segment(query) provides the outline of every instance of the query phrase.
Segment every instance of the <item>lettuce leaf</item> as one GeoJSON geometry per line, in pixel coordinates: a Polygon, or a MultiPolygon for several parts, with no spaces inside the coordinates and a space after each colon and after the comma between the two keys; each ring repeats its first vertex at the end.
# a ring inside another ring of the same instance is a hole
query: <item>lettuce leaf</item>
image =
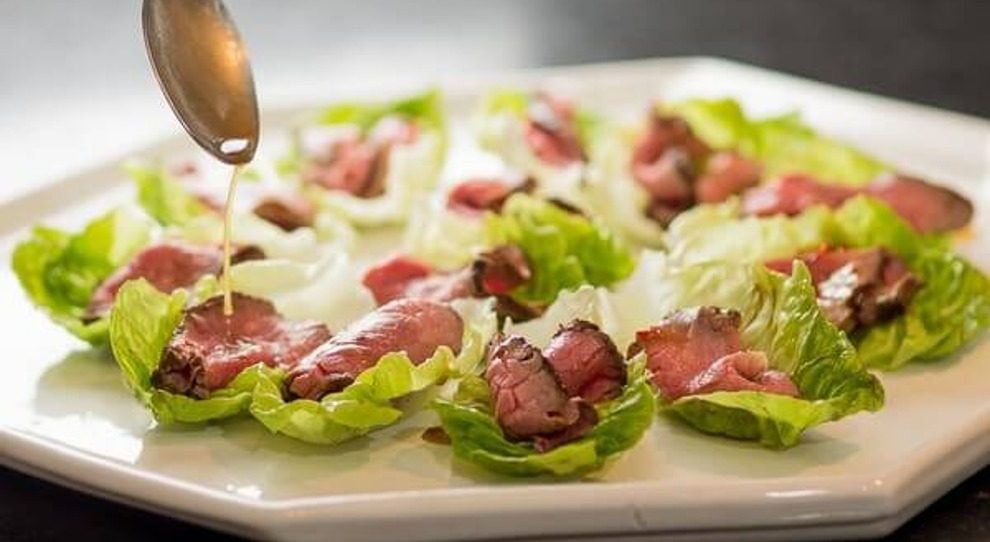
{"type": "Polygon", "coordinates": [[[657,222],[647,217],[645,211],[650,201],[650,194],[633,178],[630,165],[635,136],[633,131],[617,126],[603,125],[596,130],[591,138],[590,162],[587,169],[586,183],[583,187],[592,213],[600,218],[612,230],[626,237],[629,241],[656,248],[664,245],[664,230],[657,222]]]}
{"type": "Polygon", "coordinates": [[[573,476],[584,474],[601,468],[607,460],[634,446],[653,422],[655,411],[655,399],[645,375],[645,365],[641,359],[630,366],[630,383],[618,398],[598,406],[599,422],[584,438],[541,454],[528,444],[508,441],[491,412],[488,384],[482,378],[475,376],[465,378],[458,386],[458,392],[452,400],[438,399],[434,401],[434,406],[450,439],[455,455],[463,460],[474,463],[494,472],[511,476],[534,476],[538,475],[573,476]]]}
{"type": "MultiPolygon", "coordinates": [[[[552,475],[567,476],[583,474],[599,468],[608,460],[636,444],[651,424],[655,413],[655,399],[645,374],[645,364],[641,355],[630,366],[630,382],[621,396],[598,407],[600,420],[596,427],[583,438],[545,453],[538,453],[530,444],[507,441],[491,412],[488,384],[478,374],[469,374],[459,381],[452,398],[435,400],[434,405],[451,440],[455,455],[498,473],[516,476],[552,475]]],[[[604,288],[584,286],[576,291],[563,292],[541,317],[522,324],[507,323],[505,333],[524,336],[534,345],[546,345],[559,327],[577,318],[593,322],[608,334],[614,329],[615,319],[604,288]]],[[[480,373],[483,367],[477,366],[473,372],[480,373]]]]}
{"type": "Polygon", "coordinates": [[[136,186],[138,203],[145,212],[163,226],[182,225],[197,217],[212,213],[208,207],[183,187],[181,183],[170,177],[163,168],[145,166],[135,163],[130,163],[125,166],[125,170],[132,178],[136,186]]]}
{"type": "MultiPolygon", "coordinates": [[[[472,129],[481,148],[497,155],[511,168],[529,175],[537,182],[535,194],[548,198],[558,198],[587,211],[591,203],[582,188],[586,165],[579,163],[572,163],[563,167],[545,163],[533,153],[526,140],[524,128],[532,93],[517,89],[502,89],[491,92],[484,97],[472,122],[472,129]]],[[[581,144],[589,153],[591,144],[600,140],[599,133],[608,127],[603,118],[586,109],[578,108],[575,112],[575,123],[581,144]]]]}
{"type": "Polygon", "coordinates": [[[788,173],[807,173],[823,179],[856,186],[865,184],[891,168],[887,165],[844,143],[817,133],[802,122],[799,115],[793,113],[764,119],[752,119],[747,117],[737,101],[730,99],[692,99],[681,102],[661,105],[660,110],[682,116],[700,138],[713,147],[720,149],[734,149],[763,164],[765,177],[771,178],[788,173]]]}
{"type": "Polygon", "coordinates": [[[245,370],[224,388],[212,392],[209,398],[199,399],[173,393],[154,387],[151,380],[163,352],[174,330],[181,320],[183,311],[191,294],[184,290],[178,290],[171,295],[160,292],[144,279],[127,282],[119,291],[109,319],[110,343],[114,358],[122,371],[128,386],[139,400],[151,411],[158,423],[165,425],[176,423],[196,423],[225,418],[245,412],[250,404],[253,391],[264,375],[264,371],[245,370]]]}
{"type": "Polygon", "coordinates": [[[739,202],[733,201],[717,206],[702,206],[683,214],[672,224],[668,234],[671,245],[671,260],[683,264],[719,260],[734,262],[757,262],[790,257],[823,245],[851,247],[885,247],[903,259],[924,284],[903,315],[889,322],[855,333],[852,338],[864,363],[869,367],[889,370],[900,367],[913,360],[931,360],[951,354],[978,336],[990,326],[990,281],[978,268],[951,251],[946,237],[919,234],[887,205],[873,198],[858,196],[834,211],[818,206],[796,217],[738,218],[739,202]]]}
{"type": "Polygon", "coordinates": [[[685,397],[663,404],[664,409],[679,416],[689,424],[704,432],[757,441],[766,447],[781,448],[797,445],[802,433],[813,426],[861,411],[875,411],[882,407],[884,395],[880,382],[865,370],[854,348],[845,335],[831,324],[819,310],[809,272],[803,264],[796,264],[794,275],[787,277],[767,270],[762,264],[740,265],[736,263],[712,262],[681,267],[674,266],[659,253],[648,253],[641,258],[640,269],[612,295],[612,303],[623,310],[615,312],[621,331],[612,335],[629,342],[618,342],[620,348],[633,340],[635,331],[657,323],[668,313],[679,308],[708,305],[739,310],[743,316],[742,335],[746,347],[766,352],[772,368],[788,373],[801,392],[801,398],[747,391],[714,393],[685,397]]]}
{"type": "Polygon", "coordinates": [[[409,254],[440,269],[457,269],[471,262],[479,251],[484,250],[486,245],[484,221],[477,217],[467,217],[455,211],[447,209],[442,202],[434,200],[421,202],[414,206],[404,233],[402,242],[404,252],[409,254]]]}
{"type": "Polygon", "coordinates": [[[151,232],[150,225],[138,216],[121,209],[112,211],[90,222],[81,232],[74,234],[43,226],[37,226],[32,230],[30,238],[19,243],[13,251],[12,267],[22,287],[34,304],[45,311],[52,320],[78,337],[94,345],[106,343],[108,326],[106,318],[90,321],[84,320],[87,306],[93,293],[100,283],[131,258],[148,243],[151,232]]]}
{"type": "Polygon", "coordinates": [[[548,202],[518,193],[506,202],[500,214],[486,214],[486,236],[490,247],[508,243],[518,245],[526,254],[533,272],[533,278],[512,293],[514,298],[522,302],[552,303],[559,292],[585,284],[608,286],[628,276],[635,267],[635,258],[628,248],[605,228],[583,216],[567,212],[548,202]]]}
{"type": "Polygon", "coordinates": [[[421,94],[389,102],[378,103],[354,102],[342,102],[325,107],[305,124],[297,128],[296,135],[287,153],[276,165],[276,170],[285,177],[297,176],[306,158],[302,143],[302,131],[318,127],[352,127],[362,132],[370,131],[381,118],[395,115],[415,122],[419,130],[419,136],[412,144],[395,146],[389,153],[383,195],[371,198],[357,197],[343,191],[329,191],[317,186],[304,186],[304,194],[315,202],[321,210],[328,211],[358,227],[369,228],[401,224],[406,221],[413,206],[436,186],[444,162],[447,137],[441,94],[436,89],[421,94]]]}
{"type": "Polygon", "coordinates": [[[394,400],[427,389],[450,376],[473,370],[484,355],[484,349],[494,330],[494,316],[489,303],[484,306],[464,307],[465,332],[460,353],[455,356],[449,347],[441,347],[427,361],[415,366],[404,352],[393,352],[384,356],[372,367],[361,373],[353,383],[342,391],[325,396],[321,400],[297,399],[286,402],[282,396],[284,373],[277,371],[266,371],[253,393],[253,400],[250,407],[251,414],[271,431],[304,441],[317,444],[338,444],[397,422],[405,413],[394,405],[394,400]]]}

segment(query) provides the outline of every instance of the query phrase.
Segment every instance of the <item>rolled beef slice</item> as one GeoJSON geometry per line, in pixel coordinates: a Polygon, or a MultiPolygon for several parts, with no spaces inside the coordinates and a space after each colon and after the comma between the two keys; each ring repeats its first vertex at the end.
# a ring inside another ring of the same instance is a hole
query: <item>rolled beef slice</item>
{"type": "Polygon", "coordinates": [[[618,396],[627,381],[627,373],[624,359],[609,336],[601,331],[595,324],[582,320],[575,320],[557,330],[544,352],[545,358],[553,369],[566,393],[570,396],[578,396],[593,404],[612,399],[618,396]]]}
{"type": "Polygon", "coordinates": [[[227,317],[223,312],[223,296],[216,296],[187,309],[164,351],[158,367],[153,374],[152,381],[157,387],[176,393],[199,398],[208,397],[211,392],[224,387],[242,371],[258,363],[269,366],[292,367],[304,356],[331,337],[331,333],[327,326],[318,322],[296,322],[285,320],[268,301],[234,292],[233,297],[233,314],[227,317]]]}
{"type": "Polygon", "coordinates": [[[538,349],[519,336],[512,336],[507,338],[497,337],[489,347],[488,361],[485,377],[489,385],[495,418],[509,440],[532,440],[538,449],[544,451],[568,441],[578,439],[597,422],[597,415],[592,407],[579,398],[572,398],[566,392],[551,367],[538,349]]]}
{"type": "Polygon", "coordinates": [[[459,315],[447,305],[423,299],[398,299],[387,303],[354,323],[310,353],[291,370],[288,381],[288,391],[291,396],[317,400],[328,393],[339,391],[354,381],[358,375],[375,364],[384,355],[393,352],[405,352],[413,363],[418,364],[431,357],[440,346],[447,346],[456,353],[460,351],[463,332],[463,323],[459,315]]]}

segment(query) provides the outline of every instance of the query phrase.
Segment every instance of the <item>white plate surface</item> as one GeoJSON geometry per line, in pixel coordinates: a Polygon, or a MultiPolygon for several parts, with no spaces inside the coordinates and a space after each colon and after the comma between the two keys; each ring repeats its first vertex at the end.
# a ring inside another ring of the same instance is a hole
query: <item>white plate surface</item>
{"type": "MultiPolygon", "coordinates": [[[[420,411],[392,428],[330,450],[270,435],[250,419],[188,430],[155,428],[148,413],[131,398],[107,354],[88,350],[30,306],[6,264],[0,271],[0,324],[5,329],[3,375],[0,385],[0,462],[88,492],[235,533],[272,539],[420,540],[576,537],[699,539],[834,538],[885,534],[990,460],[990,345],[987,336],[955,358],[882,376],[889,400],[881,413],[857,415],[809,432],[800,446],[783,452],[697,433],[670,420],[660,419],[637,447],[594,479],[562,483],[498,479],[452,460],[449,449],[420,441],[421,429],[436,423],[431,411],[420,411]]],[[[539,71],[442,82],[455,126],[454,149],[461,158],[448,164],[447,177],[489,170],[494,162],[469,149],[463,121],[480,92],[493,83],[536,85],[570,94],[588,105],[633,119],[656,97],[735,96],[754,114],[799,109],[819,130],[849,140],[906,170],[956,186],[978,202],[976,233],[960,248],[987,270],[990,263],[990,122],[884,99],[719,60],[671,59],[539,71]]],[[[12,246],[36,220],[73,226],[130,196],[116,164],[108,164],[0,206],[0,248],[7,262],[12,246]]],[[[270,135],[305,108],[291,108],[267,114],[265,130],[270,135]]],[[[145,151],[147,157],[190,151],[184,139],[178,138],[145,151]]],[[[261,154],[278,144],[270,137],[261,154]]]]}

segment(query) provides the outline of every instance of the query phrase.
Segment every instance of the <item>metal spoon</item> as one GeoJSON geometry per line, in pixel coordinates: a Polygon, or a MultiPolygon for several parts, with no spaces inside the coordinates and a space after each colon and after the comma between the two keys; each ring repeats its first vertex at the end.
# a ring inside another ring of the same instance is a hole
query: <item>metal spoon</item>
{"type": "Polygon", "coordinates": [[[221,0],[144,0],[142,18],[145,43],[154,72],[169,104],[188,133],[199,145],[218,159],[229,164],[245,164],[253,158],[259,138],[259,116],[254,84],[247,51],[231,18],[221,0]]]}

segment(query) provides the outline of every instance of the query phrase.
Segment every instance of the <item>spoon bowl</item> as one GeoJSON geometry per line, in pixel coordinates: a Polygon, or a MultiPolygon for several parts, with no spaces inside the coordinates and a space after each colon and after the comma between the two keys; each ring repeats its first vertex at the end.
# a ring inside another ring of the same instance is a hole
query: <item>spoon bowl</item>
{"type": "Polygon", "coordinates": [[[142,18],[145,43],[154,73],[170,106],[189,135],[204,149],[222,162],[235,165],[250,162],[257,148],[260,126],[255,88],[247,51],[227,10],[220,0],[144,0],[142,18]]]}

